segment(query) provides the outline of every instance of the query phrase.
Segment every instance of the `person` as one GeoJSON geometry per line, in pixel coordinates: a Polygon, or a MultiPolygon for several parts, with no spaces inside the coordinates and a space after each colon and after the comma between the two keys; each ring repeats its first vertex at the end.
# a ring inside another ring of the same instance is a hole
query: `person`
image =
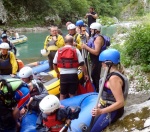
{"type": "Polygon", "coordinates": [[[28,86],[19,79],[15,78],[5,79],[1,78],[0,81],[1,82],[0,85],[0,131],[3,132],[15,132],[19,131],[20,125],[20,123],[18,121],[20,114],[20,110],[28,103],[30,96],[28,86]]]}
{"type": "MultiPolygon", "coordinates": [[[[70,23],[71,24],[73,23],[69,21],[67,22],[66,23],[66,29],[70,23]]],[[[68,30],[68,29],[67,28],[67,30],[68,30]]]]}
{"type": "Polygon", "coordinates": [[[92,111],[92,116],[97,117],[97,118],[90,132],[100,132],[104,130],[109,124],[114,122],[120,118],[123,115],[124,111],[124,107],[125,101],[127,97],[128,93],[129,85],[128,79],[123,75],[124,71],[124,70],[120,63],[120,53],[118,50],[114,49],[107,49],[100,54],[99,59],[102,63],[103,68],[109,67],[108,75],[107,76],[104,85],[100,101],[100,103],[97,108],[93,108],[92,111]]]}
{"type": "Polygon", "coordinates": [[[30,99],[27,105],[26,105],[28,110],[32,110],[31,111],[33,110],[39,112],[39,103],[47,94],[48,96],[48,93],[46,89],[42,83],[39,79],[34,79],[33,71],[32,68],[31,68],[27,66],[23,67],[19,72],[19,76],[23,82],[27,83],[29,87],[30,91],[30,95],[31,95],[30,99]]]}
{"type": "Polygon", "coordinates": [[[80,34],[76,33],[76,26],[73,24],[69,24],[67,28],[68,32],[69,33],[65,36],[71,36],[75,39],[74,40],[73,46],[77,47],[80,51],[81,50],[81,46],[82,42],[80,36],[80,34]]]}
{"type": "Polygon", "coordinates": [[[71,36],[66,36],[65,40],[66,44],[64,47],[58,50],[54,58],[53,63],[54,70],[56,71],[58,79],[59,77],[60,79],[60,100],[62,100],[66,98],[69,93],[70,98],[71,97],[73,97],[76,93],[78,86],[78,77],[77,73],[78,69],[78,66],[82,66],[81,67],[84,73],[85,80],[88,80],[88,77],[86,67],[84,63],[84,61],[79,50],[77,48],[73,47],[73,37],[71,36]],[[60,68],[60,73],[58,69],[58,68],[60,68]]]}
{"type": "Polygon", "coordinates": [[[101,70],[101,62],[99,62],[98,58],[100,53],[103,49],[104,44],[104,40],[102,36],[100,36],[101,26],[101,24],[97,23],[92,23],[90,27],[91,29],[91,31],[92,37],[89,39],[87,44],[82,44],[82,48],[87,50],[90,54],[90,57],[92,65],[91,78],[92,76],[93,83],[97,92],[99,91],[99,82],[101,70]]]}
{"type": "Polygon", "coordinates": [[[16,46],[15,48],[14,44],[9,41],[8,38],[7,34],[2,34],[1,39],[2,37],[2,42],[0,43],[4,42],[8,43],[10,48],[9,50],[13,52],[14,52],[15,56],[17,52],[16,46]]]}
{"type": "Polygon", "coordinates": [[[11,38],[15,39],[19,39],[19,34],[16,30],[12,30],[12,32],[14,35],[15,36],[11,38]]]}
{"type": "Polygon", "coordinates": [[[91,36],[90,25],[95,22],[97,21],[95,20],[99,17],[98,16],[96,12],[94,12],[94,8],[92,6],[91,8],[90,6],[89,11],[90,12],[86,13],[85,18],[89,19],[88,20],[89,34],[89,36],[91,36]]]}
{"type": "Polygon", "coordinates": [[[53,61],[55,54],[58,49],[59,48],[63,47],[65,44],[63,37],[64,36],[59,35],[58,32],[58,27],[56,26],[52,26],[50,29],[50,35],[47,36],[44,43],[44,48],[45,49],[41,50],[41,54],[44,56],[47,56],[48,55],[50,70],[53,70],[53,61]],[[47,50],[51,52],[50,53],[48,52],[47,51],[47,50]]]}
{"type": "MultiPolygon", "coordinates": [[[[36,128],[37,132],[45,131],[58,132],[62,129],[64,125],[66,126],[70,126],[71,120],[76,119],[77,119],[81,110],[82,109],[78,106],[74,107],[69,106],[67,107],[62,106],[60,103],[59,99],[54,95],[48,95],[43,99],[42,100],[39,105],[41,111],[41,115],[39,117],[43,118],[42,119],[42,121],[38,119],[36,123],[37,127],[36,128]],[[44,131],[44,126],[46,127],[44,131]]],[[[63,132],[67,131],[67,129],[64,131],[63,132]]]]}
{"type": "Polygon", "coordinates": [[[79,35],[80,33],[81,40],[82,42],[87,43],[88,39],[89,39],[89,35],[86,30],[86,26],[84,24],[83,20],[79,20],[77,21],[76,22],[76,31],[79,35]]]}
{"type": "Polygon", "coordinates": [[[0,52],[1,50],[0,55],[0,75],[12,75],[10,76],[15,77],[18,69],[18,65],[14,54],[13,52],[9,51],[10,48],[8,43],[4,43],[4,42],[0,44],[0,52]]]}

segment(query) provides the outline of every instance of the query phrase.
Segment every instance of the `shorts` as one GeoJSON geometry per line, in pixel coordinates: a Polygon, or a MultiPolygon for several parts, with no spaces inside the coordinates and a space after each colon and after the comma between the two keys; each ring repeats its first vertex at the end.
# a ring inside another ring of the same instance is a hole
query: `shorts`
{"type": "Polygon", "coordinates": [[[76,94],[76,92],[78,88],[79,81],[78,76],[75,72],[74,74],[61,74],[60,77],[60,93],[64,95],[68,94],[72,94],[72,95],[76,94]]]}

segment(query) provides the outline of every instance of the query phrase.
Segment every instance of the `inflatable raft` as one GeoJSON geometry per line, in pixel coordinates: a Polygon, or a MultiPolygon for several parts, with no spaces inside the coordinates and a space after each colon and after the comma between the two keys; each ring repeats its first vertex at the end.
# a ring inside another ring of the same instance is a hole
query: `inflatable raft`
{"type": "MultiPolygon", "coordinates": [[[[81,95],[66,99],[62,101],[61,100],[61,104],[65,106],[79,106],[81,107],[81,111],[78,119],[72,120],[71,125],[71,130],[68,129],[68,132],[82,132],[86,131],[89,125],[90,125],[91,117],[92,119],[91,112],[92,108],[96,105],[96,103],[98,95],[97,93],[89,93],[81,95]]],[[[20,132],[36,132],[36,127],[35,123],[37,118],[37,116],[35,112],[31,113],[28,112],[22,119],[21,130],[20,132]]]]}
{"type": "Polygon", "coordinates": [[[10,37],[8,38],[10,42],[14,44],[15,45],[27,42],[28,38],[24,35],[20,35],[18,39],[10,37]]]}
{"type": "MultiPolygon", "coordinates": [[[[45,76],[49,76],[50,78],[49,77],[50,80],[44,83],[44,85],[46,88],[49,94],[52,94],[57,95],[61,92],[59,91],[60,87],[60,79],[57,78],[57,75],[55,71],[53,70],[45,74],[45,76]]],[[[78,77],[80,81],[83,79],[83,73],[81,69],[79,67],[78,72],[78,77]]],[[[39,74],[42,75],[42,73],[39,74]]],[[[44,78],[44,75],[43,76],[44,78]]]]}

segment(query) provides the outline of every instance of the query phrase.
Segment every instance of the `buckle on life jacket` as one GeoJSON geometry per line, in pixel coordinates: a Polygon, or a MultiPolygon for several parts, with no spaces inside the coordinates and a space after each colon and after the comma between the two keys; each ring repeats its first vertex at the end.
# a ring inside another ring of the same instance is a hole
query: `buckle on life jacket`
{"type": "Polygon", "coordinates": [[[100,99],[100,103],[101,105],[106,107],[107,106],[114,104],[116,102],[105,100],[104,101],[101,97],[100,99]]]}
{"type": "Polygon", "coordinates": [[[55,124],[57,125],[51,127],[51,129],[61,128],[65,125],[63,124],[59,125],[55,124]]]}

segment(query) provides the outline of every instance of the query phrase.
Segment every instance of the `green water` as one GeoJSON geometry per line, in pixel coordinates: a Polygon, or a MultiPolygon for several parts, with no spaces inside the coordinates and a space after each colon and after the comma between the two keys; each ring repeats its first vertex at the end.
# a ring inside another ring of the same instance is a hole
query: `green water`
{"type": "Polygon", "coordinates": [[[28,41],[27,42],[16,46],[17,50],[17,57],[22,60],[25,64],[36,61],[41,60],[48,59],[45,57],[41,56],[40,51],[43,47],[46,36],[50,33],[48,31],[46,32],[38,32],[22,33],[22,34],[26,35],[28,37],[28,41]]]}
{"type": "MultiPolygon", "coordinates": [[[[17,58],[21,59],[25,64],[41,60],[43,60],[47,59],[47,57],[43,57],[40,53],[40,50],[43,49],[44,42],[47,35],[49,35],[49,31],[44,31],[46,32],[29,32],[19,33],[25,35],[28,37],[28,41],[25,43],[18,45],[16,45],[17,51],[17,58]]],[[[111,37],[116,31],[116,27],[115,26],[112,26],[108,27],[103,27],[102,29],[102,33],[103,35],[107,35],[111,37]]],[[[66,33],[68,32],[64,29],[62,29],[64,35],[68,34],[66,33]]]]}

